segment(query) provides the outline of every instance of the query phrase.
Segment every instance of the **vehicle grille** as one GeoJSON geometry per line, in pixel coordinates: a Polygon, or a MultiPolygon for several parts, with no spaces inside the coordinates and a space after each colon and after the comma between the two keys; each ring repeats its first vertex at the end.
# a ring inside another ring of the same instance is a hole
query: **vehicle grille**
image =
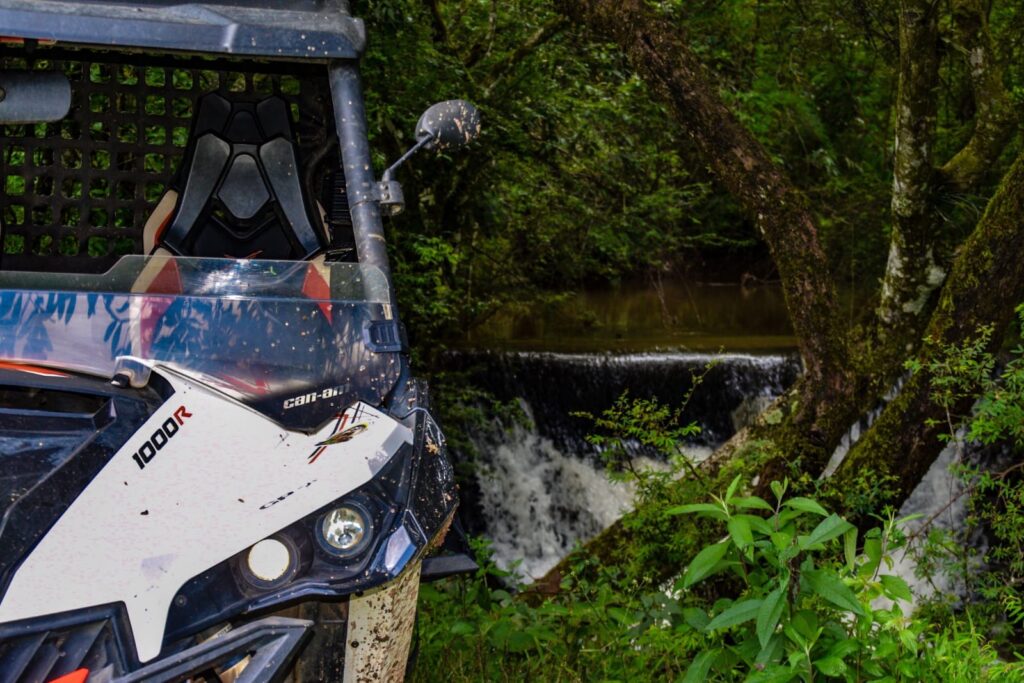
{"type": "Polygon", "coordinates": [[[124,673],[118,653],[116,641],[109,620],[101,620],[60,629],[40,631],[26,635],[13,637],[0,642],[0,683],[44,683],[82,668],[88,669],[92,675],[104,675],[117,676],[124,673]]]}

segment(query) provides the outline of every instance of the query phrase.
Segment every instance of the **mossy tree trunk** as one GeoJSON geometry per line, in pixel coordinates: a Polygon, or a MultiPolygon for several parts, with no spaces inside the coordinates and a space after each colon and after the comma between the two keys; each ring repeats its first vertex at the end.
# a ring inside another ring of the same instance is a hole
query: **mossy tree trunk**
{"type": "Polygon", "coordinates": [[[885,347],[895,347],[896,355],[901,357],[905,349],[898,348],[922,329],[932,295],[943,282],[946,272],[942,255],[936,252],[943,241],[937,238],[945,229],[933,202],[933,153],[937,112],[938,52],[938,0],[901,0],[898,8],[900,49],[898,94],[895,109],[894,167],[891,200],[893,221],[890,248],[877,315],[877,337],[885,347]]]}
{"type": "MultiPolygon", "coordinates": [[[[980,327],[991,326],[997,330],[1004,330],[1013,317],[1015,305],[1024,300],[1024,160],[1022,153],[1007,173],[974,231],[961,246],[949,278],[941,293],[939,303],[932,315],[918,357],[925,366],[935,351],[976,337],[980,327]]],[[[948,431],[946,408],[933,399],[930,375],[926,367],[910,377],[896,398],[887,405],[872,427],[847,456],[837,474],[836,487],[841,490],[865,470],[878,479],[893,477],[893,482],[874,503],[876,507],[901,502],[919,482],[942,448],[939,435],[948,431]]],[[[952,414],[966,414],[974,400],[968,396],[950,410],[952,414]]],[[[989,350],[994,351],[1003,338],[998,334],[992,336],[989,350]]]]}
{"type": "MultiPolygon", "coordinates": [[[[993,53],[982,0],[952,0],[954,41],[968,63],[977,105],[974,136],[942,167],[933,158],[939,59],[940,13],[946,5],[934,0],[899,0],[900,29],[899,91],[896,105],[892,243],[882,290],[862,338],[850,341],[838,320],[835,291],[819,241],[812,207],[721,100],[713,79],[686,44],[685,32],[643,0],[558,0],[559,9],[599,38],[617,42],[631,64],[690,137],[703,160],[755,222],[778,267],[806,371],[799,383],[774,407],[775,419],[760,422],[710,461],[715,468],[752,441],[771,456],[760,470],[761,487],[797,469],[810,479],[817,479],[848,428],[878,404],[903,371],[906,358],[927,358],[937,344],[955,344],[973,337],[981,325],[1005,326],[1024,293],[1024,202],[1024,162],[1018,158],[968,239],[957,247],[955,226],[946,225],[935,207],[941,192],[973,190],[995,162],[1017,125],[993,53]]],[[[940,450],[939,431],[931,422],[939,409],[930,398],[927,372],[911,377],[846,459],[837,475],[839,487],[850,486],[865,467],[896,479],[882,502],[897,503],[917,484],[940,450]]],[[[633,541],[628,518],[594,540],[584,551],[608,563],[621,564],[633,541]]],[[[675,566],[650,567],[654,581],[679,568],[675,566]]],[[[556,587],[565,561],[541,583],[556,587]]],[[[666,566],[678,558],[666,552],[666,566]]]]}

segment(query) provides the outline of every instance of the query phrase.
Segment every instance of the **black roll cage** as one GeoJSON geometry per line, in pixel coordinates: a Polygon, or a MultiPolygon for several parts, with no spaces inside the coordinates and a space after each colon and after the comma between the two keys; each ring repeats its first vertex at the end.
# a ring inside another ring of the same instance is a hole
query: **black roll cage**
{"type": "Polygon", "coordinates": [[[350,15],[347,0],[219,0],[197,3],[170,0],[149,0],[130,2],[111,0],[0,0],[0,31],[5,39],[16,39],[43,44],[54,43],[86,47],[200,54],[295,62],[321,66],[327,71],[358,260],[379,269],[386,276],[392,304],[392,315],[397,321],[397,311],[367,135],[367,127],[358,60],[366,45],[363,21],[350,15]]]}

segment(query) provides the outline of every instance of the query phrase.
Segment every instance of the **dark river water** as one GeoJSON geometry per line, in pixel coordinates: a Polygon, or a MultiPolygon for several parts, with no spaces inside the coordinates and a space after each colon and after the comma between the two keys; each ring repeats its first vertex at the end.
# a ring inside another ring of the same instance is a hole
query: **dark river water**
{"type": "Polygon", "coordinates": [[[561,302],[514,315],[501,315],[473,333],[467,344],[473,347],[576,352],[609,351],[649,351],[661,349],[771,353],[791,349],[794,345],[781,287],[775,284],[748,287],[667,281],[662,287],[624,285],[618,288],[579,293],[561,302]]]}

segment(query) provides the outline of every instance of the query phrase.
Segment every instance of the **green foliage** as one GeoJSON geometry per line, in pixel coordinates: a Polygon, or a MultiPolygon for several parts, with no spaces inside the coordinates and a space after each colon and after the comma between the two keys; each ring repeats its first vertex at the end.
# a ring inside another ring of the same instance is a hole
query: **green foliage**
{"type": "Polygon", "coordinates": [[[957,405],[966,399],[971,399],[979,395],[985,387],[991,386],[991,377],[995,360],[989,349],[993,331],[992,326],[979,328],[976,336],[959,345],[953,344],[930,343],[932,350],[926,364],[917,359],[908,360],[905,365],[911,372],[919,372],[925,368],[929,374],[932,400],[946,412],[948,432],[943,438],[950,439],[965,416],[952,413],[957,405]]]}
{"type": "Polygon", "coordinates": [[[492,565],[486,544],[475,543],[481,569],[473,579],[446,581],[421,587],[419,610],[420,656],[412,677],[412,681],[588,681],[592,680],[623,681],[679,678],[689,664],[690,647],[673,632],[656,626],[680,610],[665,594],[643,595],[625,588],[618,574],[596,566],[578,565],[563,579],[558,596],[548,599],[528,592],[515,594],[507,585],[523,590],[513,576],[492,565]]]}
{"type": "Polygon", "coordinates": [[[729,575],[738,586],[736,598],[719,598],[708,606],[708,598],[698,601],[686,623],[706,636],[705,652],[695,661],[685,680],[704,680],[711,674],[727,680],[811,680],[820,675],[848,680],[877,680],[891,675],[916,680],[927,671],[927,659],[920,657],[923,628],[905,617],[898,602],[912,600],[908,585],[899,577],[880,573],[901,540],[897,522],[891,516],[882,527],[868,532],[858,553],[858,529],[839,517],[826,511],[816,500],[802,497],[786,498],[787,483],[774,482],[771,487],[775,500],[771,503],[756,496],[739,496],[739,477],[732,482],[724,496],[714,496],[711,503],[692,504],[667,510],[667,515],[696,514],[724,524],[729,535],[701,551],[689,564],[680,586],[685,592],[718,575],[729,575]],[[885,598],[891,606],[876,607],[877,599],[885,598]]]}
{"type": "Polygon", "coordinates": [[[554,595],[519,585],[514,575],[496,568],[484,543],[475,543],[481,569],[474,578],[422,586],[419,609],[419,657],[413,681],[592,681],[682,680],[687,681],[808,681],[827,679],[850,681],[1024,681],[1024,665],[1002,662],[969,621],[940,625],[904,614],[901,604],[912,597],[905,581],[884,572],[905,540],[892,516],[860,538],[856,529],[812,499],[786,496],[786,484],[773,483],[774,502],[741,494],[737,477],[722,496],[665,510],[665,517],[678,521],[683,514],[706,517],[728,535],[695,554],[672,590],[646,591],[617,571],[585,562],[571,567],[554,595]]]}
{"type": "MultiPolygon", "coordinates": [[[[1000,372],[996,373],[997,359],[988,349],[992,328],[980,329],[977,338],[961,345],[946,348],[926,367],[931,374],[932,398],[948,410],[949,432],[943,438],[949,440],[960,439],[956,444],[961,450],[965,442],[989,446],[1003,443],[1015,457],[1007,467],[994,471],[960,461],[955,464],[955,474],[963,481],[963,494],[967,499],[967,515],[963,529],[954,530],[927,529],[927,534],[922,533],[917,555],[919,573],[931,581],[941,574],[952,578],[972,600],[968,610],[1001,637],[1003,647],[1019,653],[1021,647],[1010,631],[1021,622],[1024,578],[1024,481],[1020,456],[1024,445],[1024,328],[1022,324],[1017,343],[1000,372]],[[959,399],[978,397],[972,412],[956,416],[950,412],[959,399]],[[969,538],[983,531],[990,542],[980,555],[970,549],[969,538]]],[[[932,608],[948,608],[942,594],[933,598],[932,608]]],[[[1024,306],[1017,310],[1024,321],[1024,306]]]]}

